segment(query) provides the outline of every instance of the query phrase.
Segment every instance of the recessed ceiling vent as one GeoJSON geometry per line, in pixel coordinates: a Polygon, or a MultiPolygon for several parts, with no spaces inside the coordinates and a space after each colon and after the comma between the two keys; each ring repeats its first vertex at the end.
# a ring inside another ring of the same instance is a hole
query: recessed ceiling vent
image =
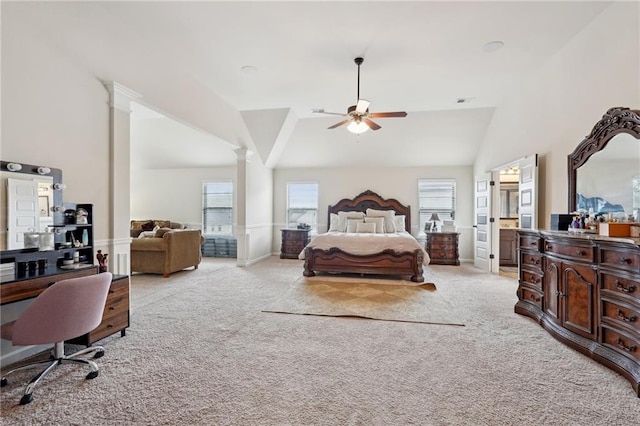
{"type": "Polygon", "coordinates": [[[456,102],[457,104],[470,103],[472,99],[473,98],[458,98],[456,102]]]}

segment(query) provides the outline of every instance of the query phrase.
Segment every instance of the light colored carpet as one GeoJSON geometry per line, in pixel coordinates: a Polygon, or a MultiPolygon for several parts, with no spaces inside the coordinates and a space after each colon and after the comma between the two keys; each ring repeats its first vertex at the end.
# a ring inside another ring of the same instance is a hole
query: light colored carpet
{"type": "Polygon", "coordinates": [[[150,275],[133,275],[131,325],[125,337],[113,336],[103,341],[107,354],[99,359],[100,377],[84,381],[85,371],[75,366],[63,366],[36,389],[33,404],[18,406],[23,382],[32,377],[24,372],[13,378],[13,384],[1,389],[0,405],[2,425],[452,425],[632,425],[640,418],[640,403],[626,379],[551,338],[535,321],[513,313],[517,281],[481,272],[466,264],[457,267],[436,265],[425,267],[425,280],[437,283],[437,293],[456,302],[457,314],[466,327],[443,326],[359,319],[265,313],[260,311],[283,296],[303,273],[302,261],[273,258],[242,269],[223,259],[206,259],[198,270],[180,272],[166,279],[150,275]]]}
{"type": "Polygon", "coordinates": [[[454,305],[439,295],[434,284],[426,283],[419,285],[403,285],[392,280],[377,280],[373,283],[357,278],[343,278],[335,277],[316,277],[308,278],[302,277],[293,284],[288,292],[264,310],[264,312],[297,314],[307,315],[355,317],[379,320],[451,325],[464,325],[456,318],[454,305]]]}

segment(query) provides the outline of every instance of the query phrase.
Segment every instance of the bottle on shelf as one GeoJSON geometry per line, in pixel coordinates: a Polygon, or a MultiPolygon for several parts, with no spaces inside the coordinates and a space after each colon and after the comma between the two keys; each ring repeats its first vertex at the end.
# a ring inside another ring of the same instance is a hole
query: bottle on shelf
{"type": "Polygon", "coordinates": [[[88,232],[85,228],[82,233],[81,241],[83,245],[84,246],[88,246],[89,241],[88,232]]]}

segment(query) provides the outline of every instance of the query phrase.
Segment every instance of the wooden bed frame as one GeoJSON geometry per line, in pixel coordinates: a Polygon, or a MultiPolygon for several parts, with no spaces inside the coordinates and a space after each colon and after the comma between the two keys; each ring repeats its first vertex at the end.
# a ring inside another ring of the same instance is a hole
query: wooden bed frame
{"type": "MultiPolygon", "coordinates": [[[[412,282],[424,282],[422,263],[424,255],[423,251],[417,249],[411,252],[396,252],[390,249],[384,250],[383,252],[369,255],[355,255],[347,253],[335,247],[328,250],[316,249],[308,247],[305,249],[304,276],[314,276],[315,272],[372,274],[385,275],[410,276],[412,282]]],[[[382,210],[394,210],[396,214],[405,216],[405,228],[409,233],[411,229],[411,217],[410,206],[405,206],[395,199],[385,199],[374,192],[367,190],[352,199],[343,199],[328,208],[328,223],[329,225],[331,212],[335,214],[340,211],[355,211],[366,212],[367,208],[382,210]]]]}

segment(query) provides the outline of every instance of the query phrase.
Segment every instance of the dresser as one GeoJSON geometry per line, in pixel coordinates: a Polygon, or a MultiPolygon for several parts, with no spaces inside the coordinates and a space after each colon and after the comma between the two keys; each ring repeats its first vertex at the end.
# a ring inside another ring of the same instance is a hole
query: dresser
{"type": "Polygon", "coordinates": [[[430,258],[430,264],[445,265],[460,265],[458,245],[459,239],[459,233],[453,232],[426,232],[426,241],[425,248],[430,258]]]}
{"type": "Polygon", "coordinates": [[[519,273],[518,300],[514,312],[533,318],[558,340],[621,374],[630,381],[637,395],[640,396],[640,239],[604,237],[590,234],[571,234],[565,231],[538,231],[518,230],[519,273]]]}
{"type": "Polygon", "coordinates": [[[281,229],[282,239],[280,259],[297,259],[300,253],[309,242],[310,238],[309,239],[310,230],[292,229],[281,229]]]}

